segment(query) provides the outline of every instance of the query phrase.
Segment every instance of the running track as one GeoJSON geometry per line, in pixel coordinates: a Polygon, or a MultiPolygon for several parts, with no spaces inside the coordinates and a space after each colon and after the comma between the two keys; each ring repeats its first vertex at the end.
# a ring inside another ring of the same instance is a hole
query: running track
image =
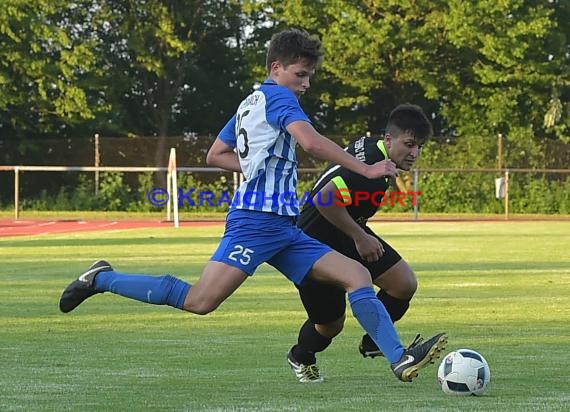
{"type": "MultiPolygon", "coordinates": [[[[109,230],[122,230],[142,228],[172,228],[174,223],[161,220],[24,220],[0,219],[0,237],[17,236],[23,236],[92,231],[109,230]]],[[[389,221],[414,223],[429,222],[442,222],[455,223],[463,221],[485,221],[506,222],[501,218],[426,218],[418,220],[406,219],[391,219],[389,217],[380,219],[372,219],[371,222],[378,221],[391,222],[389,221]]],[[[565,215],[561,216],[552,216],[543,218],[523,217],[513,217],[508,220],[521,222],[530,221],[553,221],[570,222],[570,216],[565,215]]],[[[191,227],[220,226],[224,224],[224,220],[216,221],[180,221],[180,227],[191,227]]]]}
{"type": "MultiPolygon", "coordinates": [[[[16,220],[0,219],[0,237],[37,235],[63,233],[108,230],[121,230],[141,228],[165,228],[174,227],[172,222],[156,220],[16,220]]],[[[180,222],[180,227],[197,226],[218,226],[223,225],[223,221],[203,221],[199,222],[193,221],[191,222],[180,222]]]]}

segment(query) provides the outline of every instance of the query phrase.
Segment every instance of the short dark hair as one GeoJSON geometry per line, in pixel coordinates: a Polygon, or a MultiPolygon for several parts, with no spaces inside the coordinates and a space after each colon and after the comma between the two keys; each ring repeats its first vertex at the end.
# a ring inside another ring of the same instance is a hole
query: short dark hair
{"type": "Polygon", "coordinates": [[[273,61],[280,61],[286,67],[297,62],[301,59],[306,59],[313,63],[317,67],[322,64],[324,53],[321,42],[317,37],[309,35],[306,31],[297,29],[286,29],[272,36],[268,49],[266,59],[266,67],[269,72],[273,61]]]}
{"type": "Polygon", "coordinates": [[[423,141],[427,139],[433,135],[433,131],[431,123],[428,119],[422,108],[413,104],[405,103],[397,106],[390,114],[386,128],[386,132],[391,134],[395,137],[403,133],[410,133],[416,140],[423,141]]]}

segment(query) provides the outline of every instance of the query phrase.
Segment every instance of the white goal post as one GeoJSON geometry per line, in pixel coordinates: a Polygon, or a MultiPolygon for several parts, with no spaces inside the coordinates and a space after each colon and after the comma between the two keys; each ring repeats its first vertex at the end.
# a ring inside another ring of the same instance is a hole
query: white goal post
{"type": "Polygon", "coordinates": [[[171,221],[171,203],[172,205],[174,220],[173,218],[175,228],[179,227],[178,193],[177,173],[176,154],[176,149],[171,147],[169,158],[167,172],[167,190],[168,194],[167,213],[167,221],[171,221]]]}

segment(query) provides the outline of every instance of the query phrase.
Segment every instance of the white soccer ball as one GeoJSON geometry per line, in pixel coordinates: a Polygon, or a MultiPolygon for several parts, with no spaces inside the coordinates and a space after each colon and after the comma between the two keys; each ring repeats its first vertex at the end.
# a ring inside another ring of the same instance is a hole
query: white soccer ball
{"type": "Polygon", "coordinates": [[[472,395],[481,395],[487,390],[490,380],[490,369],[487,362],[483,356],[474,350],[468,349],[459,349],[446,355],[442,361],[438,369],[438,381],[444,393],[451,395],[457,395],[461,396],[472,395]]]}

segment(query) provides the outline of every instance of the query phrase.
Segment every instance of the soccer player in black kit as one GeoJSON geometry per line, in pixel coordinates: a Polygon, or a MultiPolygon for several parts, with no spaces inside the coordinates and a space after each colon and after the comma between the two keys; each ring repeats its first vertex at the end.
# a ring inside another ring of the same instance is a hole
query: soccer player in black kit
{"type": "MultiPolygon", "coordinates": [[[[310,195],[312,201],[306,202],[297,224],[310,236],[330,246],[337,251],[361,263],[370,271],[374,284],[380,288],[377,297],[384,305],[393,323],[403,317],[417,288],[417,279],[409,265],[391,246],[372,231],[367,225],[367,220],[375,214],[381,205],[390,204],[390,199],[382,196],[389,190],[390,182],[388,178],[368,179],[338,165],[329,165],[317,181],[310,195]]],[[[316,363],[316,353],[324,351],[331,343],[333,338],[340,333],[344,326],[346,305],[345,290],[333,285],[312,281],[297,287],[308,317],[299,332],[298,343],[289,350],[287,359],[299,382],[319,382],[323,380],[316,363]]],[[[432,134],[432,126],[421,108],[411,104],[401,104],[390,113],[383,140],[364,136],[348,146],[347,152],[369,165],[381,161],[393,162],[397,168],[407,171],[414,165],[426,141],[432,134]]],[[[382,352],[368,335],[364,335],[359,346],[360,353],[365,357],[381,356],[382,352]]],[[[447,339],[444,333],[439,333],[420,346],[432,341],[435,349],[447,339]]],[[[420,345],[423,340],[418,334],[408,350],[420,345]]],[[[420,365],[418,369],[428,364],[427,359],[425,363],[420,365]]]]}

